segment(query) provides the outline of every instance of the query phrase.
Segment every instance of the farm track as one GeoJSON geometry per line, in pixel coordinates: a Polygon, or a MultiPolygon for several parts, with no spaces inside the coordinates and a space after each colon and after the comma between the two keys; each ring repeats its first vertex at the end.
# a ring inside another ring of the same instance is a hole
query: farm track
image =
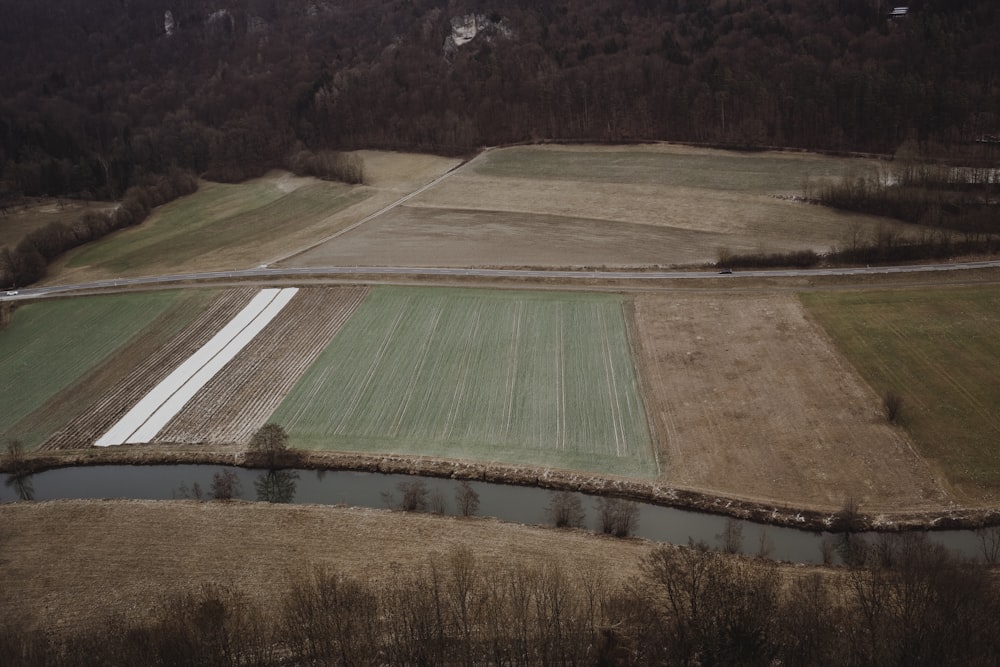
{"type": "Polygon", "coordinates": [[[337,289],[303,289],[270,325],[259,334],[196,395],[157,435],[155,442],[218,443],[247,443],[256,429],[263,425],[305,371],[309,368],[329,342],[367,295],[369,289],[362,287],[346,287],[337,289]]]}
{"type": "Polygon", "coordinates": [[[186,359],[203,346],[218,331],[220,324],[226,322],[242,309],[256,291],[254,287],[226,292],[200,315],[174,339],[148,356],[132,369],[112,390],[105,393],[89,408],[42,444],[40,450],[74,449],[91,445],[93,441],[124,416],[136,403],[186,359]]]}

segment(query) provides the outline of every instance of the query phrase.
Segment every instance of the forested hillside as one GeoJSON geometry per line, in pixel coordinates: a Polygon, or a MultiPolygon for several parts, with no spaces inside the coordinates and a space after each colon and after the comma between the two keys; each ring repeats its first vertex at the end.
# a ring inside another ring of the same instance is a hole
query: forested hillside
{"type": "Polygon", "coordinates": [[[815,149],[894,152],[903,144],[922,150],[975,152],[1000,136],[999,5],[993,0],[911,0],[907,16],[890,19],[891,6],[880,0],[583,0],[535,3],[524,0],[306,0],[0,0],[0,198],[41,195],[117,198],[145,177],[177,167],[216,179],[238,180],[284,164],[298,151],[374,147],[461,154],[480,146],[539,139],[676,140],[745,147],[782,145],[815,149]]]}

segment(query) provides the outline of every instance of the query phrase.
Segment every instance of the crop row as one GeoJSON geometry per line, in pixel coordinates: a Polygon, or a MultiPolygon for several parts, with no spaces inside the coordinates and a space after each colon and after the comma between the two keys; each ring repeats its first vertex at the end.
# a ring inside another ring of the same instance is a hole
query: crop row
{"type": "Polygon", "coordinates": [[[526,455],[547,462],[591,459],[598,468],[617,458],[656,469],[630,354],[621,300],[613,296],[504,293],[491,291],[384,288],[375,291],[336,337],[271,418],[287,427],[294,441],[309,447],[353,450],[408,451],[440,455],[523,460],[526,455]]]}
{"type": "Polygon", "coordinates": [[[256,337],[236,358],[214,377],[156,437],[158,442],[179,442],[246,443],[256,429],[264,423],[294,384],[316,358],[365,297],[368,289],[360,287],[329,289],[302,289],[274,321],[256,337]]]}

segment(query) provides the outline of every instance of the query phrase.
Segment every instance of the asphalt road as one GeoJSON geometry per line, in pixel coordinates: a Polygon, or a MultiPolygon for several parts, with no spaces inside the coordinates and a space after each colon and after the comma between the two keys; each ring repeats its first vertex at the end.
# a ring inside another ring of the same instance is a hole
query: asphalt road
{"type": "Polygon", "coordinates": [[[749,278],[772,278],[830,276],[854,276],[954,271],[989,268],[1000,268],[1000,260],[963,263],[869,267],[735,271],[727,276],[715,271],[618,271],[501,269],[356,266],[311,268],[275,268],[261,267],[240,270],[190,273],[145,277],[112,279],[68,285],[58,285],[20,289],[15,296],[0,291],[0,300],[22,300],[75,292],[198,281],[213,281],[307,277],[313,278],[332,277],[363,277],[369,275],[415,277],[464,277],[533,279],[556,278],[563,280],[608,280],[631,281],[639,284],[649,281],[669,279],[674,280],[715,278],[736,281],[749,278]]]}

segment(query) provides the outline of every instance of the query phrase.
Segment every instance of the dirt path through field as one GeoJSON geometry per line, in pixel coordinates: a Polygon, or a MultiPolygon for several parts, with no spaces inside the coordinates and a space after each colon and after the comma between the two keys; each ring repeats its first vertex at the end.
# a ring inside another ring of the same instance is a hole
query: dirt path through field
{"type": "Polygon", "coordinates": [[[665,479],[675,484],[740,496],[804,506],[840,507],[851,496],[869,511],[949,506],[950,501],[923,460],[915,455],[904,432],[886,423],[879,413],[879,398],[835,350],[823,332],[807,318],[796,297],[785,295],[677,295],[637,296],[635,302],[638,355],[651,419],[662,457],[665,479]]]}

